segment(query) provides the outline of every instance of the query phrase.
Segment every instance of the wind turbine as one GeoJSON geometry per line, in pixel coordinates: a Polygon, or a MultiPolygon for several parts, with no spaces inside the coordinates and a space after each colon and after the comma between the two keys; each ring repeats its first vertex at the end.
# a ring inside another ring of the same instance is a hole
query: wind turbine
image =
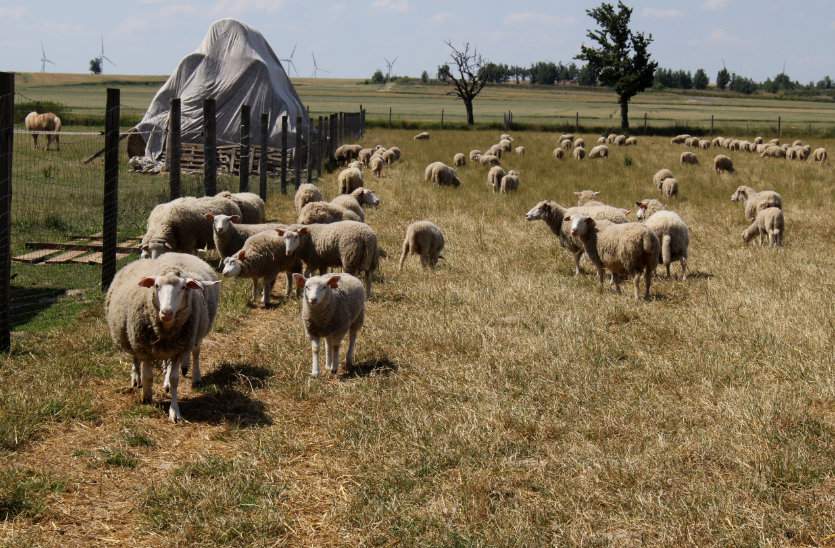
{"type": "Polygon", "coordinates": [[[384,58],[387,66],[387,70],[386,81],[389,81],[391,76],[392,69],[399,57],[395,57],[392,61],[388,60],[390,59],[384,58]]]}
{"type": "Polygon", "coordinates": [[[103,34],[101,37],[101,48],[99,58],[101,66],[102,72],[103,74],[104,70],[104,61],[108,62],[115,67],[117,65],[105,55],[103,38],[103,34]]]}
{"type": "Polygon", "coordinates": [[[278,59],[284,63],[287,68],[288,76],[291,71],[296,71],[295,72],[298,77],[298,71],[295,65],[293,60],[295,52],[296,52],[297,44],[295,44],[289,57],[284,59],[278,59]]]}
{"type": "Polygon", "coordinates": [[[47,58],[43,42],[41,42],[42,53],[42,57],[40,60],[42,64],[42,66],[41,73],[45,72],[45,68],[47,63],[54,65],[55,63],[51,60],[47,58]]]}
{"type": "Polygon", "coordinates": [[[325,73],[329,73],[330,71],[323,69],[322,69],[318,66],[317,61],[315,55],[315,53],[312,53],[313,64],[314,66],[313,77],[317,79],[319,71],[320,72],[325,73]]]}

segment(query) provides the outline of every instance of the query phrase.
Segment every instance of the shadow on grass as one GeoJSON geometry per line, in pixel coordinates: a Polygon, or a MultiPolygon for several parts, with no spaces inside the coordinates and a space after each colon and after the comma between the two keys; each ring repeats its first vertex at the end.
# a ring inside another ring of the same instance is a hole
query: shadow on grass
{"type": "Polygon", "coordinates": [[[399,367],[398,364],[385,357],[380,358],[375,358],[354,364],[350,371],[347,371],[342,378],[347,379],[372,376],[377,375],[387,375],[396,372],[399,367]]]}
{"type": "Polygon", "coordinates": [[[254,388],[262,388],[266,383],[267,379],[273,376],[272,372],[264,367],[256,366],[247,363],[239,364],[223,362],[216,369],[202,376],[202,384],[204,387],[214,385],[220,389],[228,389],[238,385],[254,388]]]}
{"type": "Polygon", "coordinates": [[[66,289],[62,288],[25,288],[12,285],[10,294],[11,302],[12,303],[10,312],[11,320],[11,326],[14,327],[26,324],[43,311],[53,306],[66,293],[66,289]]]}

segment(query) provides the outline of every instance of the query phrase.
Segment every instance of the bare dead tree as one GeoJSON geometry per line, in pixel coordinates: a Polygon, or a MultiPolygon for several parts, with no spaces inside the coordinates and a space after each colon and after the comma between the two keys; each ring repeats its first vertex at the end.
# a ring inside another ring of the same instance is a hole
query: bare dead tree
{"type": "Polygon", "coordinates": [[[448,40],[446,44],[451,50],[450,57],[452,64],[457,70],[458,75],[453,74],[449,64],[442,65],[438,70],[439,79],[454,86],[455,90],[448,94],[457,96],[464,102],[467,115],[467,124],[470,126],[474,125],[474,119],[473,102],[488,82],[482,70],[485,61],[475,48],[471,48],[470,43],[466,43],[463,50],[457,48],[448,40]]]}

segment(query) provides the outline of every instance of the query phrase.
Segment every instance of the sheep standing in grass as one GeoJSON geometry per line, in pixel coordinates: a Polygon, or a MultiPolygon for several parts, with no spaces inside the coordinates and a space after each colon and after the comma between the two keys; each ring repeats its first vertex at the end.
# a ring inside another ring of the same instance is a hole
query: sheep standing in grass
{"type": "Polygon", "coordinates": [[[385,162],[381,156],[375,155],[371,157],[369,163],[369,167],[373,176],[376,178],[382,177],[384,168],[385,162]]]}
{"type": "Polygon", "coordinates": [[[563,149],[566,152],[570,151],[573,147],[573,142],[572,140],[564,139],[559,142],[559,147],[563,149]]]}
{"type": "Polygon", "coordinates": [[[261,232],[275,229],[284,226],[279,223],[245,224],[240,224],[240,217],[236,216],[230,216],[221,214],[217,215],[208,214],[212,223],[214,244],[221,261],[225,258],[230,256],[242,248],[246,240],[250,237],[261,232]]]}
{"type": "Polygon", "coordinates": [[[761,154],[760,154],[762,158],[786,158],[786,150],[778,146],[774,145],[770,145],[765,147],[761,154]]]}
{"type": "Polygon", "coordinates": [[[491,155],[501,159],[503,155],[504,150],[499,144],[495,144],[488,148],[485,155],[491,155]]]}
{"type": "Polygon", "coordinates": [[[60,118],[51,112],[39,114],[36,112],[31,112],[24,118],[24,124],[27,131],[32,132],[33,144],[34,148],[38,149],[38,142],[39,132],[51,132],[46,135],[47,142],[45,150],[49,151],[51,143],[55,142],[56,150],[60,151],[60,146],[59,133],[62,128],[62,123],[60,118]]]}
{"type": "Polygon", "coordinates": [[[629,136],[631,137],[626,138],[624,145],[627,146],[634,146],[638,145],[637,138],[633,136],[629,136]]]}
{"type": "Polygon", "coordinates": [[[320,374],[319,353],[321,339],[325,338],[326,361],[325,365],[334,375],[338,371],[340,347],[346,333],[349,338],[345,367],[347,372],[352,369],[357,336],[364,322],[366,295],[361,282],[351,274],[339,273],[307,278],[298,274],[294,275],[295,284],[303,291],[301,318],[312,349],[312,361],[311,376],[316,377],[320,374]]]}
{"type": "Polygon", "coordinates": [[[726,172],[731,174],[735,172],[733,161],[728,156],[724,155],[717,155],[714,159],[714,169],[718,175],[726,172]]]}
{"type": "Polygon", "coordinates": [[[506,193],[513,192],[518,190],[519,184],[519,173],[513,170],[509,170],[507,174],[502,177],[500,184],[500,193],[506,193]]]}
{"type": "Polygon", "coordinates": [[[345,165],[353,160],[357,159],[359,154],[363,147],[357,144],[346,144],[340,146],[335,150],[334,155],[338,164],[341,165],[345,165]]]}
{"type": "Polygon", "coordinates": [[[672,178],[667,178],[660,182],[657,186],[658,190],[662,193],[663,196],[669,199],[678,196],[678,183],[676,179],[672,178]]]}
{"type": "Polygon", "coordinates": [[[660,182],[667,178],[673,178],[674,176],[671,170],[667,169],[660,169],[653,177],[653,184],[657,187],[660,182]]]}
{"type": "Polygon", "coordinates": [[[304,183],[298,187],[294,197],[294,205],[297,213],[308,203],[316,201],[323,201],[323,196],[320,190],[315,185],[308,183],[304,183]]]}
{"type": "Polygon", "coordinates": [[[431,135],[427,132],[422,132],[415,135],[413,139],[416,141],[429,140],[431,135]]]}
{"type": "Polygon", "coordinates": [[[691,138],[691,136],[687,134],[681,134],[671,139],[671,144],[684,144],[687,139],[691,138]]]}
{"type": "Polygon", "coordinates": [[[226,191],[222,191],[215,196],[228,199],[234,202],[240,208],[242,222],[249,224],[263,223],[265,218],[265,201],[258,195],[250,192],[234,193],[226,191]]]}
{"type": "Polygon", "coordinates": [[[689,229],[680,216],[671,211],[659,211],[649,216],[644,225],[655,234],[660,243],[660,261],[666,267],[667,278],[671,277],[671,264],[675,261],[679,261],[682,273],[682,282],[687,279],[687,264],[689,244],[689,229]]]}
{"type": "Polygon", "coordinates": [[[637,219],[643,220],[648,218],[658,211],[666,210],[666,205],[655,199],[644,199],[635,203],[638,208],[636,214],[637,219]]]}
{"type": "Polygon", "coordinates": [[[742,234],[742,238],[745,243],[749,243],[755,236],[759,236],[761,246],[767,240],[770,246],[782,247],[784,232],[784,217],[782,209],[775,207],[768,207],[758,211],[756,217],[752,223],[742,234]]]}
{"type": "Polygon", "coordinates": [[[573,145],[574,148],[585,148],[585,141],[583,138],[579,137],[574,140],[573,145]]]}
{"type": "Polygon", "coordinates": [[[412,222],[407,228],[399,263],[399,270],[402,271],[405,260],[410,253],[420,256],[421,265],[425,268],[435,268],[443,250],[445,243],[444,235],[440,228],[433,223],[427,220],[412,222]]]}
{"type": "Polygon", "coordinates": [[[312,202],[305,205],[299,213],[296,223],[305,225],[312,224],[327,224],[345,220],[356,221],[362,221],[359,215],[338,205],[331,203],[322,201],[320,202],[312,202]]]}
{"type": "Polygon", "coordinates": [[[222,272],[224,276],[233,277],[248,278],[252,280],[252,299],[253,303],[257,301],[259,288],[259,280],[263,292],[262,301],[264,308],[269,308],[271,293],[277,277],[283,271],[286,275],[286,297],[290,298],[292,291],[292,274],[302,272],[302,265],[300,260],[287,254],[284,240],[275,229],[258,233],[247,239],[243,247],[234,254],[224,259],[222,272]]]}
{"type": "Polygon", "coordinates": [[[559,160],[563,160],[565,157],[565,150],[562,148],[558,147],[553,150],[552,156],[553,154],[554,159],[559,160]]]}
{"type": "Polygon", "coordinates": [[[782,199],[781,195],[774,191],[769,190],[757,191],[750,187],[746,186],[739,186],[733,194],[731,198],[731,202],[742,202],[744,205],[744,214],[746,219],[750,222],[754,221],[758,212],[764,209],[773,207],[782,209],[782,199]]]}
{"type": "Polygon", "coordinates": [[[494,166],[488,171],[487,178],[487,182],[492,188],[494,192],[498,192],[500,189],[501,179],[506,175],[506,171],[500,166],[494,166]]]}
{"type": "Polygon", "coordinates": [[[337,179],[339,192],[341,194],[347,194],[358,188],[363,186],[363,175],[361,170],[355,167],[350,167],[339,172],[337,179]]]}
{"type": "Polygon", "coordinates": [[[480,157],[481,157],[482,153],[479,149],[474,149],[470,151],[469,156],[470,161],[475,162],[479,161],[480,157]]]}
{"type": "Polygon", "coordinates": [[[509,140],[501,140],[498,144],[498,145],[502,152],[510,152],[512,149],[512,142],[509,140]]]}
{"type": "Polygon", "coordinates": [[[617,146],[624,146],[626,141],[626,136],[624,135],[617,135],[613,143],[617,146]]]}
{"type": "Polygon", "coordinates": [[[571,221],[571,235],[581,241],[585,252],[598,271],[599,285],[603,288],[604,268],[610,271],[616,290],[620,293],[620,284],[623,278],[632,276],[635,284],[635,299],[640,300],[640,281],[643,276],[645,288],[644,298],[649,300],[652,277],[657,266],[660,252],[660,244],[655,234],[643,224],[636,223],[613,224],[602,222],[598,231],[598,222],[583,214],[573,214],[566,219],[571,221]]]}
{"type": "Polygon", "coordinates": [[[402,152],[400,148],[396,146],[392,146],[386,151],[388,152],[392,154],[393,154],[394,158],[395,161],[399,161],[402,157],[402,152]]]}
{"type": "Polygon", "coordinates": [[[816,162],[822,163],[826,163],[828,159],[828,154],[826,148],[819,148],[814,151],[811,157],[816,162]]]}
{"type": "Polygon", "coordinates": [[[605,145],[598,145],[593,147],[589,153],[588,156],[589,159],[608,159],[609,155],[609,148],[605,145]]]}
{"type": "Polygon", "coordinates": [[[704,140],[699,140],[698,144],[698,148],[702,149],[703,150],[707,150],[711,148],[711,141],[707,140],[702,139],[704,140]]]}
{"type": "Polygon", "coordinates": [[[365,221],[365,211],[363,206],[379,207],[380,201],[376,194],[370,189],[361,187],[348,194],[340,195],[334,198],[330,203],[339,207],[352,211],[358,216],[360,221],[365,221]]]}
{"type": "Polygon", "coordinates": [[[479,161],[480,165],[485,166],[497,166],[501,164],[500,158],[492,154],[484,154],[479,157],[479,161]]]}
{"type": "Polygon", "coordinates": [[[357,156],[357,160],[363,164],[363,165],[368,166],[371,158],[375,151],[371,148],[364,148],[359,151],[357,156]]]}
{"type": "Polygon", "coordinates": [[[698,157],[694,153],[690,152],[683,152],[680,156],[680,165],[684,166],[685,165],[698,165],[699,163],[698,157]]]}
{"type": "Polygon", "coordinates": [[[575,160],[583,160],[586,156],[586,152],[584,148],[580,147],[576,148],[575,147],[572,153],[575,160]]]}
{"type": "Polygon", "coordinates": [[[454,169],[440,162],[435,162],[426,167],[425,173],[425,180],[441,186],[450,186],[457,187],[461,184],[454,169]]]}
{"type": "Polygon", "coordinates": [[[453,165],[456,167],[462,167],[466,166],[466,156],[462,153],[458,153],[454,155],[453,160],[453,165]]]}
{"type": "Polygon", "coordinates": [[[526,148],[523,146],[517,146],[514,150],[515,154],[520,156],[524,156],[526,152],[526,148]]]}

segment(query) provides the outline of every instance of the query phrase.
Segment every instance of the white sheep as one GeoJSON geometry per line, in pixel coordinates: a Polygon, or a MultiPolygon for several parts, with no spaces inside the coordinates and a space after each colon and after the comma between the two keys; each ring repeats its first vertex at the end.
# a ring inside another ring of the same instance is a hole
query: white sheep
{"type": "Polygon", "coordinates": [[[584,148],[580,147],[574,149],[572,153],[574,159],[579,160],[583,160],[586,156],[586,152],[584,148]]]}
{"type": "Polygon", "coordinates": [[[492,154],[484,154],[479,157],[479,161],[480,165],[485,166],[494,166],[501,165],[500,158],[492,154]]]}
{"type": "Polygon", "coordinates": [[[758,211],[756,217],[752,223],[742,234],[743,241],[747,243],[756,236],[759,236],[761,246],[767,240],[770,246],[782,246],[785,227],[784,226],[784,217],[782,209],[775,207],[768,207],[758,211]]]}
{"type": "Polygon", "coordinates": [[[365,211],[363,206],[379,207],[381,201],[372,190],[364,187],[360,187],[349,194],[343,194],[338,196],[331,200],[331,204],[344,208],[353,212],[358,216],[360,221],[365,221],[365,211]]]}
{"type": "Polygon", "coordinates": [[[360,145],[356,144],[346,144],[338,147],[334,152],[335,159],[339,165],[344,165],[358,158],[360,151],[364,148],[360,145]]]}
{"type": "Polygon", "coordinates": [[[650,216],[659,211],[666,210],[666,205],[655,199],[645,199],[640,201],[636,201],[637,210],[636,215],[637,219],[642,220],[649,218],[650,216]]]}
{"type": "Polygon", "coordinates": [[[678,196],[678,183],[676,179],[672,178],[667,178],[660,182],[657,186],[658,190],[662,193],[663,196],[669,199],[678,196]]]}
{"type": "Polygon", "coordinates": [[[478,161],[482,154],[482,150],[474,149],[470,151],[469,156],[470,161],[474,162],[478,161]]]}
{"type": "Polygon", "coordinates": [[[692,137],[688,134],[680,134],[682,135],[678,135],[671,139],[671,144],[684,144],[686,140],[691,138],[692,137]]]}
{"type": "Polygon", "coordinates": [[[679,261],[682,272],[682,282],[687,279],[687,266],[689,243],[689,228],[679,215],[671,211],[662,210],[654,213],[645,222],[645,226],[655,234],[660,243],[660,261],[666,267],[667,278],[671,277],[671,262],[679,261]]]}
{"type": "Polygon", "coordinates": [[[377,155],[373,155],[369,161],[369,167],[373,176],[376,178],[382,177],[384,168],[385,162],[383,158],[377,155]]]}
{"type": "Polygon", "coordinates": [[[407,228],[403,244],[399,265],[399,270],[402,271],[405,260],[410,253],[420,256],[421,265],[425,268],[434,268],[441,256],[445,243],[444,235],[440,228],[435,224],[427,220],[412,222],[407,228]]]}
{"type": "Polygon", "coordinates": [[[466,166],[466,156],[462,153],[456,153],[453,158],[453,165],[456,167],[462,167],[466,166]]]}
{"type": "Polygon", "coordinates": [[[626,136],[621,134],[622,135],[618,135],[615,137],[614,144],[617,146],[624,146],[626,142],[626,136]]]}
{"type": "Polygon", "coordinates": [[[494,192],[498,192],[500,189],[501,179],[506,175],[506,171],[500,166],[494,166],[488,171],[487,178],[487,182],[492,188],[494,192]]]}
{"type": "Polygon", "coordinates": [[[219,215],[207,214],[208,218],[212,221],[213,235],[214,245],[221,260],[233,254],[242,248],[247,238],[257,233],[275,229],[284,225],[278,223],[241,224],[239,215],[231,216],[220,214],[219,215]]]}
{"type": "Polygon", "coordinates": [[[683,152],[680,156],[680,166],[689,165],[698,165],[699,163],[698,157],[694,153],[690,152],[683,152]]]}
{"type": "Polygon", "coordinates": [[[500,184],[500,193],[507,193],[517,191],[520,183],[519,178],[519,174],[514,170],[510,170],[507,174],[502,177],[500,184]]]}
{"type": "Polygon", "coordinates": [[[674,176],[671,170],[665,168],[658,171],[653,177],[653,184],[657,187],[661,181],[667,178],[673,178],[674,176]]]}
{"type": "Polygon", "coordinates": [[[703,150],[707,150],[711,148],[711,142],[708,140],[703,139],[698,141],[698,148],[699,148],[703,150]]]}
{"type": "Polygon", "coordinates": [[[758,212],[767,208],[773,207],[782,209],[782,198],[780,194],[772,190],[757,191],[750,187],[746,186],[739,186],[731,197],[731,202],[740,202],[744,204],[744,214],[746,219],[750,222],[754,221],[758,212]]]}
{"type": "Polygon", "coordinates": [[[461,184],[456,172],[453,168],[441,162],[435,162],[426,167],[425,173],[425,180],[441,186],[452,186],[457,187],[461,184]]]}
{"type": "Polygon", "coordinates": [[[502,152],[510,152],[512,149],[512,142],[509,140],[501,140],[498,144],[498,145],[502,152]]]}
{"type": "Polygon", "coordinates": [[[725,155],[717,155],[714,159],[714,169],[718,175],[724,173],[722,172],[734,173],[735,169],[731,158],[725,155]]]}
{"type": "Polygon", "coordinates": [[[514,150],[515,154],[520,156],[524,156],[526,152],[526,147],[522,146],[517,146],[514,150]]]}
{"type": "Polygon", "coordinates": [[[817,148],[811,157],[815,162],[824,163],[828,162],[828,154],[826,148],[817,148]]]}
{"type": "Polygon", "coordinates": [[[296,223],[305,225],[314,224],[327,224],[346,220],[355,221],[362,221],[359,215],[352,211],[338,205],[328,202],[320,201],[322,202],[312,202],[305,205],[299,213],[296,223]]]}
{"type": "Polygon", "coordinates": [[[573,145],[574,148],[580,147],[581,148],[585,148],[585,140],[581,137],[579,137],[574,140],[573,145]]]}
{"type": "Polygon", "coordinates": [[[605,144],[607,143],[607,139],[605,136],[601,136],[596,140],[596,144],[605,144]]]}
{"type": "Polygon", "coordinates": [[[341,194],[347,194],[358,188],[363,186],[363,175],[361,170],[356,167],[350,167],[339,172],[337,179],[339,192],[341,194]]]}
{"type": "Polygon", "coordinates": [[[776,145],[768,145],[764,149],[760,154],[762,158],[786,158],[786,150],[776,145]]]}
{"type": "Polygon", "coordinates": [[[636,146],[638,143],[637,138],[633,136],[627,137],[624,143],[625,146],[636,146]]]}
{"type": "Polygon", "coordinates": [[[589,159],[608,159],[609,155],[609,148],[605,145],[598,145],[593,147],[589,153],[588,156],[589,159]]]}
{"type": "Polygon", "coordinates": [[[565,151],[562,147],[558,147],[553,150],[552,156],[553,154],[554,159],[559,160],[563,160],[565,157],[565,151]]]}
{"type": "Polygon", "coordinates": [[[316,201],[323,201],[324,199],[320,189],[314,185],[309,183],[304,183],[298,187],[294,197],[294,205],[297,213],[308,203],[316,201]]]}
{"type": "Polygon", "coordinates": [[[357,160],[361,162],[363,165],[368,166],[371,158],[375,151],[374,149],[370,148],[364,148],[359,151],[357,156],[357,160]]]}
{"type": "Polygon", "coordinates": [[[415,141],[428,140],[430,139],[430,134],[427,132],[421,132],[414,136],[414,138],[413,138],[415,141]]]}
{"type": "Polygon", "coordinates": [[[260,280],[263,289],[262,302],[265,309],[269,307],[271,294],[274,284],[279,273],[284,272],[286,276],[286,296],[290,298],[292,291],[292,274],[302,272],[302,266],[301,261],[295,257],[287,255],[284,238],[275,229],[256,234],[247,239],[243,247],[234,254],[224,259],[222,272],[224,276],[233,277],[248,278],[252,280],[252,302],[257,300],[260,280]]]}
{"type": "Polygon", "coordinates": [[[239,208],[241,212],[241,218],[243,223],[252,224],[263,223],[265,218],[265,201],[258,195],[250,192],[234,193],[223,191],[216,194],[216,196],[226,198],[234,202],[239,208]]]}

